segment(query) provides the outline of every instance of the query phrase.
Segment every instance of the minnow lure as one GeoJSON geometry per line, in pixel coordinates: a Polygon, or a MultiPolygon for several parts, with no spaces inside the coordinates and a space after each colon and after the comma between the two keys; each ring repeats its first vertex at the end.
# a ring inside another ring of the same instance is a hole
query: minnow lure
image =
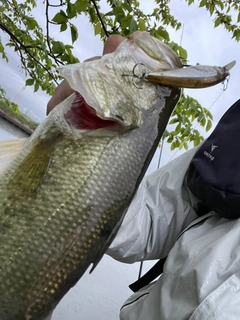
{"type": "MultiPolygon", "coordinates": [[[[185,66],[182,68],[167,69],[156,72],[147,73],[144,68],[144,64],[138,64],[134,66],[132,75],[124,74],[122,76],[131,76],[136,79],[156,83],[167,86],[171,87],[186,88],[206,88],[215,85],[224,81],[229,75],[229,71],[233,68],[237,61],[233,61],[223,67],[203,65],[189,66],[185,66]],[[136,74],[136,68],[140,65],[142,66],[141,75],[136,74]]],[[[136,83],[135,81],[135,87],[142,88],[136,83]]]]}

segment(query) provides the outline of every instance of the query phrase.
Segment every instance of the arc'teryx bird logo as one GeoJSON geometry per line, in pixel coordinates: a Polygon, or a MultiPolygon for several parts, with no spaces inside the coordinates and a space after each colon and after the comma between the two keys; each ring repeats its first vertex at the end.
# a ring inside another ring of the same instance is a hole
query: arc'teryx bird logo
{"type": "Polygon", "coordinates": [[[206,151],[204,151],[204,155],[208,157],[210,161],[212,161],[216,158],[213,156],[212,157],[212,153],[217,147],[218,149],[218,146],[213,144],[211,145],[211,149],[210,153],[206,151]]]}

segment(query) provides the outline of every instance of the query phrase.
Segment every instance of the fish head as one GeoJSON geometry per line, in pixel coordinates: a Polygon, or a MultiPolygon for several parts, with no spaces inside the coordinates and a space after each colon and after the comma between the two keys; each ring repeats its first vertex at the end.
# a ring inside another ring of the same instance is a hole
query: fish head
{"type": "Polygon", "coordinates": [[[153,37],[148,32],[136,32],[122,42],[114,52],[102,56],[101,59],[87,62],[70,65],[59,68],[60,73],[68,82],[73,89],[83,98],[86,103],[95,112],[97,117],[103,120],[112,121],[116,122],[128,130],[141,126],[144,112],[152,108],[157,104],[162,109],[165,105],[165,98],[171,95],[171,89],[161,85],[150,83],[144,80],[144,74],[164,69],[181,68],[182,66],[180,59],[172,49],[159,40],[153,37]]]}

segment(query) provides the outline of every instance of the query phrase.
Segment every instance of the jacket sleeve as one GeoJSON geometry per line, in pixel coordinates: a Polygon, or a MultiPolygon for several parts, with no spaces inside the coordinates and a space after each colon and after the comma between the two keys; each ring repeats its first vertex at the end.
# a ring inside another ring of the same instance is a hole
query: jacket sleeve
{"type": "Polygon", "coordinates": [[[158,259],[166,257],[174,244],[179,233],[193,220],[197,217],[196,211],[198,200],[190,191],[187,187],[185,179],[189,164],[196,151],[196,147],[175,159],[163,167],[144,178],[128,210],[116,237],[108,250],[107,254],[120,261],[128,263],[132,263],[137,261],[151,259],[158,259]]]}

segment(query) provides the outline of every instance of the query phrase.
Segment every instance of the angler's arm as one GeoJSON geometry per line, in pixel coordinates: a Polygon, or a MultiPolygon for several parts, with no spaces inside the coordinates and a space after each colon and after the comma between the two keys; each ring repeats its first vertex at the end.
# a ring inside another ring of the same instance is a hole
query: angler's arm
{"type": "Polygon", "coordinates": [[[144,259],[155,259],[164,258],[171,249],[175,242],[178,235],[192,220],[196,219],[197,215],[195,210],[197,206],[198,201],[189,190],[186,185],[185,176],[190,162],[197,149],[192,149],[155,172],[145,178],[139,188],[137,193],[130,206],[120,229],[117,235],[107,253],[114,258],[120,261],[130,263],[144,259]]]}

